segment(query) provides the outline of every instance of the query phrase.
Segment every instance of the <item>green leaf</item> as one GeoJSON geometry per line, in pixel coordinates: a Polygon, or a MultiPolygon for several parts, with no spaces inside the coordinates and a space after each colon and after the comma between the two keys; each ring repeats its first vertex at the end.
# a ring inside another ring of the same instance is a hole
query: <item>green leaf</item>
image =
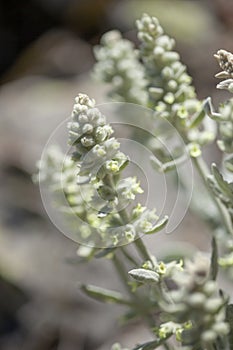
{"type": "Polygon", "coordinates": [[[144,268],[140,268],[138,269],[134,269],[130,271],[129,272],[130,276],[134,278],[136,280],[140,282],[156,282],[156,284],[159,280],[159,274],[154,271],[150,270],[142,269],[144,268]]]}
{"type": "Polygon", "coordinates": [[[162,230],[166,225],[168,221],[169,217],[168,216],[164,216],[164,218],[159,221],[150,231],[146,232],[146,234],[153,234],[157,232],[162,230]]]}
{"type": "Polygon", "coordinates": [[[206,113],[204,109],[202,109],[195,117],[195,118],[192,122],[189,127],[190,129],[192,128],[196,128],[202,121],[206,115],[206,113]]]}
{"type": "Polygon", "coordinates": [[[97,253],[95,254],[95,258],[100,258],[105,257],[111,253],[112,253],[118,248],[112,247],[111,248],[107,248],[103,249],[97,253]]]}
{"type": "Polygon", "coordinates": [[[227,306],[226,313],[226,319],[229,324],[230,328],[230,331],[228,337],[229,342],[229,346],[230,350],[233,350],[233,304],[231,304],[227,306]]]}
{"type": "Polygon", "coordinates": [[[212,280],[216,280],[217,275],[218,271],[218,250],[217,243],[215,237],[213,237],[212,242],[212,250],[211,261],[210,276],[212,280]]]}
{"type": "Polygon", "coordinates": [[[114,291],[109,290],[95,286],[91,285],[82,285],[81,288],[82,291],[88,296],[94,299],[102,302],[119,304],[126,305],[132,305],[132,303],[124,298],[121,293],[114,291]]]}

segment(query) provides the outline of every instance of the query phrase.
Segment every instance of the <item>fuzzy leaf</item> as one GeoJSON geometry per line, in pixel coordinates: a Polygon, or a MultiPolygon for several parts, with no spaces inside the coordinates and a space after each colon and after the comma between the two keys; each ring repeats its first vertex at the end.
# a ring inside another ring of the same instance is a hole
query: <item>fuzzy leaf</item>
{"type": "Polygon", "coordinates": [[[144,268],[140,268],[138,269],[134,269],[130,271],[129,272],[130,276],[134,278],[136,280],[140,282],[158,282],[159,280],[159,274],[154,271],[150,270],[142,269],[144,268]]]}
{"type": "Polygon", "coordinates": [[[201,123],[204,118],[206,114],[204,109],[202,109],[195,117],[194,119],[190,125],[190,129],[195,128],[201,123]]]}
{"type": "Polygon", "coordinates": [[[95,286],[91,285],[82,285],[81,288],[82,291],[88,296],[96,300],[108,303],[122,304],[125,305],[132,305],[132,303],[124,298],[121,293],[114,291],[109,290],[95,286]]]}
{"type": "Polygon", "coordinates": [[[146,234],[153,234],[160,231],[165,227],[167,223],[169,218],[167,217],[169,216],[164,216],[164,218],[159,221],[150,231],[146,232],[146,234]]]}
{"type": "Polygon", "coordinates": [[[97,253],[95,254],[95,258],[100,258],[105,257],[109,254],[114,252],[116,249],[115,247],[110,247],[112,248],[107,248],[103,249],[97,253]]]}

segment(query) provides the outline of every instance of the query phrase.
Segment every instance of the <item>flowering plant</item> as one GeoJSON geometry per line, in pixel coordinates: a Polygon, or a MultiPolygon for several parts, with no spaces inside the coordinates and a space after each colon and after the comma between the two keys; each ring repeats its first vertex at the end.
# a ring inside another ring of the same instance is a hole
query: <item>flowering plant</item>
{"type": "MultiPolygon", "coordinates": [[[[127,296],[120,293],[90,285],[82,285],[82,290],[89,296],[101,301],[122,304],[129,309],[128,318],[139,318],[146,321],[154,336],[154,340],[136,346],[133,350],[152,350],[162,345],[167,349],[233,349],[233,307],[227,294],[218,286],[217,277],[219,268],[227,271],[231,279],[233,275],[233,184],[232,180],[233,166],[233,98],[222,104],[216,113],[209,98],[203,101],[198,100],[190,77],[178,54],[174,49],[175,41],[165,34],[157,19],[144,14],[137,22],[139,48],[135,49],[131,42],[123,38],[118,31],[111,31],[103,36],[100,45],[94,50],[97,61],[93,74],[110,86],[109,98],[126,103],[134,103],[152,110],[152,117],[149,121],[150,127],[159,138],[154,140],[152,136],[145,138],[141,137],[141,142],[151,150],[151,161],[155,170],[162,173],[171,172],[191,158],[194,165],[201,177],[206,190],[208,205],[200,210],[202,215],[211,226],[212,237],[212,253],[197,252],[193,257],[161,261],[151,254],[144,243],[142,236],[162,231],[169,221],[168,216],[158,216],[154,210],[142,205],[137,198],[143,191],[137,178],[124,175],[130,163],[129,157],[121,149],[121,144],[114,135],[114,127],[108,123],[106,118],[93,99],[84,94],[79,94],[76,98],[68,128],[69,142],[72,148],[72,154],[65,157],[58,148],[52,147],[47,151],[39,165],[39,177],[41,183],[47,183],[51,192],[55,194],[57,209],[69,215],[76,216],[81,220],[78,228],[79,239],[86,244],[79,246],[78,253],[84,260],[100,257],[112,260],[121,279],[127,289],[127,296]],[[202,157],[203,146],[217,140],[217,144],[223,155],[223,161],[220,169],[213,163],[210,170],[202,157]],[[183,139],[183,146],[177,146],[172,154],[160,144],[166,144],[171,139],[171,135],[167,129],[157,131],[156,124],[157,119],[168,122],[183,139]],[[135,257],[129,248],[133,243],[140,257],[135,257]],[[61,191],[65,198],[66,206],[61,200],[61,191]],[[132,266],[127,274],[126,262],[132,266]],[[208,209],[213,203],[214,211],[208,209]],[[83,197],[85,191],[85,203],[83,197]]],[[[216,75],[221,81],[216,87],[233,93],[233,54],[220,49],[215,56],[222,71],[216,75]]],[[[119,344],[114,344],[112,350],[123,350],[119,344]]]]}

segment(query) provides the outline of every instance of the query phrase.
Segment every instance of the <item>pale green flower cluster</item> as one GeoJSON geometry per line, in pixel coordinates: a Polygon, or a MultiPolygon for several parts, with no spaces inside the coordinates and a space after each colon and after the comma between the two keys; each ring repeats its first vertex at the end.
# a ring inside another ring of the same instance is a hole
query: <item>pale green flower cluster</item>
{"type": "Polygon", "coordinates": [[[146,73],[146,78],[149,82],[148,89],[150,97],[149,107],[155,108],[155,116],[165,118],[169,120],[181,134],[184,138],[186,142],[191,142],[195,144],[204,144],[213,141],[215,134],[213,129],[208,121],[203,122],[205,115],[202,104],[196,97],[196,94],[192,85],[192,79],[187,73],[185,65],[181,63],[179,54],[174,50],[175,42],[172,38],[165,34],[157,18],[144,14],[141,19],[136,21],[138,32],[138,37],[141,43],[140,48],[140,54],[146,73]],[[201,128],[197,127],[201,124],[201,128]]]}
{"type": "MultiPolygon", "coordinates": [[[[93,186],[87,183],[83,189],[77,183],[77,170],[76,163],[71,159],[70,155],[65,155],[58,146],[54,145],[47,149],[42,159],[38,164],[39,173],[34,178],[35,181],[47,187],[51,194],[52,201],[58,210],[62,213],[64,222],[67,220],[69,226],[72,226],[72,222],[79,227],[77,236],[72,237],[81,242],[86,244],[90,247],[101,243],[101,233],[106,227],[107,223],[99,218],[97,212],[88,203],[94,195],[93,186]],[[98,235],[96,230],[97,226],[99,228],[98,235]],[[78,217],[78,221],[74,218],[78,217]]],[[[91,250],[86,249],[86,255],[90,254],[91,250]]]]}
{"type": "Polygon", "coordinates": [[[154,211],[138,205],[130,206],[138,194],[143,192],[138,181],[135,177],[122,178],[120,174],[129,161],[128,157],[120,151],[120,143],[112,136],[113,131],[110,125],[106,123],[106,118],[95,106],[95,101],[80,93],[76,99],[71,118],[71,122],[68,123],[69,135],[69,142],[74,148],[73,156],[63,154],[58,147],[52,146],[43,157],[39,165],[39,171],[40,182],[46,184],[52,193],[57,207],[64,212],[78,216],[81,220],[79,226],[81,241],[93,246],[98,245],[108,247],[129,243],[144,233],[150,233],[159,227],[154,224],[158,218],[154,211]]]}
{"type": "MultiPolygon", "coordinates": [[[[158,102],[164,117],[172,117],[166,107],[167,104],[171,106],[176,102],[181,103],[189,99],[195,98],[195,94],[194,89],[191,85],[191,77],[186,72],[186,68],[180,61],[179,53],[173,51],[175,44],[175,40],[164,34],[164,32],[157,19],[144,14],[141,19],[136,22],[138,33],[138,37],[141,43],[140,52],[146,70],[147,78],[150,84],[149,91],[154,106],[158,102]]],[[[182,118],[185,118],[184,112],[177,107],[176,114],[182,118]]]]}
{"type": "Polygon", "coordinates": [[[222,296],[218,294],[218,288],[216,282],[211,280],[210,273],[209,258],[199,253],[195,257],[193,261],[186,261],[183,270],[175,270],[172,279],[175,284],[175,288],[167,293],[166,299],[171,301],[163,302],[161,306],[174,320],[174,322],[183,324],[183,322],[186,326],[181,336],[182,342],[187,345],[192,346],[200,343],[201,346],[205,347],[215,342],[217,338],[227,335],[229,331],[228,325],[225,321],[225,317],[227,300],[222,296]],[[191,322],[190,329],[187,329],[187,322],[191,322]]]}
{"type": "MultiPolygon", "coordinates": [[[[207,118],[203,105],[196,97],[191,78],[187,73],[185,65],[181,63],[179,54],[174,50],[175,42],[172,38],[165,34],[157,19],[148,15],[144,14],[141,19],[136,22],[138,31],[138,37],[140,42],[139,51],[135,50],[131,42],[123,38],[119,32],[114,31],[104,34],[100,45],[95,50],[95,54],[97,61],[94,71],[97,77],[104,82],[111,83],[111,95],[116,100],[138,103],[155,110],[154,118],[165,118],[177,129],[187,146],[187,151],[192,157],[196,158],[201,155],[201,150],[200,146],[213,141],[216,134],[216,129],[213,122],[207,118]]],[[[170,136],[164,131],[163,135],[158,136],[164,139],[164,144],[170,136]]],[[[163,164],[170,155],[166,154],[160,159],[163,164]]],[[[156,128],[152,120],[151,127],[156,133],[156,128]]],[[[158,149],[151,149],[157,155],[158,149]]],[[[178,154],[183,153],[180,149],[178,154]]]]}
{"type": "Polygon", "coordinates": [[[98,62],[96,63],[94,72],[97,78],[107,83],[111,84],[110,96],[114,98],[114,100],[121,101],[125,101],[142,105],[146,105],[148,97],[145,87],[146,89],[147,82],[144,76],[144,68],[138,60],[138,55],[134,48],[133,44],[128,39],[123,39],[120,32],[114,30],[103,35],[100,45],[95,48],[94,53],[98,62]]]}
{"type": "MultiPolygon", "coordinates": [[[[78,225],[80,237],[75,237],[81,242],[87,244],[91,247],[110,247],[129,243],[144,233],[151,233],[160,229],[160,224],[155,224],[158,218],[154,210],[150,210],[140,204],[131,205],[138,194],[144,193],[136,177],[123,178],[119,175],[129,161],[128,157],[120,151],[120,143],[112,136],[113,130],[110,125],[106,123],[106,118],[95,106],[95,101],[84,94],[79,94],[75,101],[70,123],[68,123],[69,137],[69,142],[74,148],[73,156],[64,155],[59,148],[54,146],[47,150],[39,165],[39,172],[40,182],[46,184],[53,195],[55,204],[63,213],[70,214],[70,223],[76,224],[71,219],[77,216],[80,220],[78,225]]],[[[163,227],[167,221],[166,217],[161,223],[163,227]]],[[[86,250],[87,254],[92,254],[91,250],[86,250]]]]}
{"type": "Polygon", "coordinates": [[[56,198],[54,201],[55,205],[61,210],[66,211],[70,208],[78,215],[82,218],[86,217],[85,210],[83,204],[83,200],[79,188],[76,184],[76,174],[77,170],[75,164],[70,157],[65,155],[58,146],[54,145],[49,147],[40,162],[38,162],[38,166],[39,172],[34,178],[36,182],[45,183],[49,187],[50,191],[54,194],[56,198]]]}
{"type": "Polygon", "coordinates": [[[169,263],[162,262],[158,263],[154,258],[143,265],[142,268],[132,270],[128,273],[139,283],[151,283],[157,286],[153,289],[155,297],[164,315],[163,319],[169,316],[169,322],[161,323],[155,330],[157,336],[161,339],[165,339],[175,334],[177,340],[188,346],[192,346],[197,343],[205,347],[214,342],[219,337],[227,335],[229,330],[228,325],[225,321],[225,315],[227,300],[218,294],[218,288],[216,282],[211,279],[210,274],[209,258],[203,254],[199,253],[195,256],[193,261],[189,260],[185,261],[183,268],[182,262],[177,262],[173,261],[169,263]]]}

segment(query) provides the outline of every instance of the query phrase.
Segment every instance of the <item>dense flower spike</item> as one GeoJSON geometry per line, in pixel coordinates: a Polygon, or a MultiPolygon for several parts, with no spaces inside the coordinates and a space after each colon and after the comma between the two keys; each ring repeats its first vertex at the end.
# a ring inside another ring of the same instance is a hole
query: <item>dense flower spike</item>
{"type": "MultiPolygon", "coordinates": [[[[51,192],[54,204],[63,216],[64,222],[67,221],[67,226],[70,226],[74,220],[76,225],[78,224],[79,230],[75,238],[80,242],[84,243],[91,247],[98,242],[100,242],[100,238],[96,233],[96,227],[106,226],[106,222],[101,222],[96,212],[92,207],[87,205],[87,201],[91,199],[94,194],[93,186],[89,184],[85,184],[85,189],[81,189],[80,185],[77,184],[77,168],[75,162],[71,159],[70,155],[65,155],[58,146],[50,146],[44,155],[43,159],[38,164],[39,174],[34,177],[36,182],[40,181],[41,184],[46,184],[51,192]],[[75,220],[77,216],[78,220],[75,220]]],[[[86,251],[91,252],[92,251],[87,249],[86,251]]]]}
{"type": "Polygon", "coordinates": [[[72,221],[73,215],[81,219],[78,224],[80,237],[76,237],[79,241],[92,246],[110,247],[125,244],[133,241],[143,234],[161,228],[155,224],[158,218],[154,211],[143,207],[139,204],[135,207],[130,206],[138,194],[143,192],[138,181],[135,177],[122,178],[120,174],[129,161],[128,157],[120,151],[120,143],[112,136],[113,130],[100,110],[95,107],[95,101],[84,94],[79,94],[75,101],[70,121],[68,125],[69,135],[69,142],[74,148],[73,156],[65,155],[56,147],[49,148],[39,165],[41,183],[46,183],[54,197],[57,207],[66,214],[72,214],[68,218],[74,225],[76,221],[72,221]]]}
{"type": "Polygon", "coordinates": [[[181,262],[177,264],[174,260],[170,263],[157,262],[153,257],[153,264],[147,262],[139,269],[131,270],[129,273],[135,280],[141,283],[148,283],[155,284],[155,300],[158,300],[165,319],[167,318],[171,321],[165,323],[161,323],[156,329],[157,336],[161,339],[165,339],[175,334],[177,340],[188,346],[193,346],[199,344],[205,347],[212,344],[217,338],[228,334],[229,329],[228,325],[225,321],[226,306],[227,300],[218,295],[218,288],[216,282],[211,279],[209,268],[209,258],[199,252],[192,260],[186,260],[183,268],[181,262]]]}
{"type": "Polygon", "coordinates": [[[147,104],[147,93],[145,89],[147,82],[144,76],[144,68],[138,60],[138,55],[130,41],[122,38],[120,32],[116,31],[112,31],[103,35],[99,46],[95,47],[94,53],[98,62],[95,66],[95,74],[98,79],[111,84],[110,96],[119,101],[125,101],[145,105],[147,104]]]}
{"type": "Polygon", "coordinates": [[[202,124],[201,129],[197,128],[204,118],[205,114],[201,103],[196,99],[196,95],[193,87],[191,84],[192,80],[186,71],[186,66],[181,63],[179,54],[174,50],[175,40],[164,34],[163,30],[158,21],[157,18],[144,14],[141,19],[136,22],[138,31],[138,37],[141,43],[140,48],[140,53],[146,72],[146,77],[149,83],[148,89],[150,97],[149,107],[155,108],[156,113],[154,117],[158,116],[166,118],[175,126],[188,143],[188,141],[200,144],[204,144],[213,140],[215,135],[213,132],[214,131],[208,123],[202,124]]]}
{"type": "Polygon", "coordinates": [[[199,253],[195,257],[193,261],[186,261],[185,266],[183,271],[176,270],[172,278],[176,286],[175,290],[170,291],[167,296],[171,299],[171,303],[164,303],[162,306],[169,314],[174,316],[174,321],[180,323],[191,322],[191,326],[189,330],[185,330],[183,336],[181,336],[182,341],[188,345],[200,344],[205,347],[209,344],[213,344],[217,338],[228,334],[229,329],[228,325],[225,321],[226,303],[228,301],[218,294],[218,288],[216,282],[210,279],[209,264],[209,258],[199,253]]]}
{"type": "Polygon", "coordinates": [[[173,118],[175,114],[181,118],[184,118],[188,116],[187,111],[182,108],[182,103],[189,99],[195,98],[195,93],[193,88],[191,85],[191,78],[187,75],[185,66],[180,62],[179,54],[173,50],[175,43],[175,41],[163,33],[163,30],[156,18],[144,14],[141,19],[137,21],[138,37],[141,42],[140,51],[150,85],[149,90],[152,101],[155,106],[159,102],[157,109],[164,117],[173,118]],[[178,104],[176,106],[176,100],[178,104]]]}

